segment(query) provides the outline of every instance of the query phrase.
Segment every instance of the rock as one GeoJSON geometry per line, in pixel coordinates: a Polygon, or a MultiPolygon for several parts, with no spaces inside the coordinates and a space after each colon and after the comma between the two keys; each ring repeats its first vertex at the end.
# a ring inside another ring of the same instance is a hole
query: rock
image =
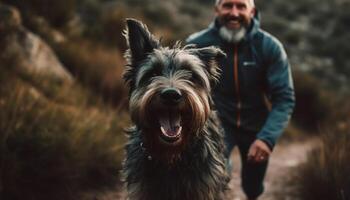
{"type": "Polygon", "coordinates": [[[40,37],[23,27],[21,23],[21,17],[19,11],[13,7],[2,5],[0,3],[0,47],[1,51],[0,58],[0,67],[10,67],[14,68],[22,73],[25,73],[31,75],[39,75],[44,78],[48,78],[63,82],[72,82],[74,77],[66,70],[53,51],[40,37]],[[3,66],[5,63],[12,66],[3,66]]]}
{"type": "Polygon", "coordinates": [[[57,58],[57,57],[50,47],[37,36],[34,33],[26,32],[23,39],[21,44],[23,53],[26,57],[27,63],[32,67],[27,70],[42,74],[40,75],[46,74],[56,78],[61,79],[67,81],[72,81],[72,77],[68,71],[64,68],[62,64],[57,58]]]}
{"type": "Polygon", "coordinates": [[[0,4],[0,33],[7,32],[11,32],[17,30],[21,25],[21,19],[20,14],[18,10],[12,7],[3,5],[0,4]]]}
{"type": "Polygon", "coordinates": [[[30,18],[30,21],[32,28],[34,27],[36,33],[46,39],[44,40],[50,41],[50,44],[55,43],[53,44],[57,44],[65,42],[66,40],[65,36],[60,32],[53,28],[51,26],[46,19],[41,16],[34,15],[32,14],[30,18]]]}

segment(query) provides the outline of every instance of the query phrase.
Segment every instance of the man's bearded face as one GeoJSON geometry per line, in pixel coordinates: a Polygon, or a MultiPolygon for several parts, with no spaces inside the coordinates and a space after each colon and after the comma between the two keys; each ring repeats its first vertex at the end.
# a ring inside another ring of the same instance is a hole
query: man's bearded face
{"type": "Polygon", "coordinates": [[[215,9],[217,18],[218,18],[220,25],[224,26],[228,29],[233,30],[238,30],[242,28],[248,28],[251,23],[253,16],[254,18],[255,10],[254,5],[251,5],[251,2],[248,0],[222,0],[216,7],[215,9]]]}

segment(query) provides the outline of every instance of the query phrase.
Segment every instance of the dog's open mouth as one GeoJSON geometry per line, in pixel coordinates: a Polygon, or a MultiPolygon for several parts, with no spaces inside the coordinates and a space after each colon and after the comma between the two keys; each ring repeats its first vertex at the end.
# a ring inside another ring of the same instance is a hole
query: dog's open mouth
{"type": "Polygon", "coordinates": [[[162,112],[160,118],[159,116],[160,132],[161,132],[160,137],[165,143],[172,144],[179,142],[181,139],[182,134],[181,117],[180,113],[176,111],[172,110],[168,110],[163,113],[162,112]]]}

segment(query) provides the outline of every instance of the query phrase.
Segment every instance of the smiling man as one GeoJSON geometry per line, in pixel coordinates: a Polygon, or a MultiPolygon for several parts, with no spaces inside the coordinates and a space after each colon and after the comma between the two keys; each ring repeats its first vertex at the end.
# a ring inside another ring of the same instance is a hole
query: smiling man
{"type": "Polygon", "coordinates": [[[199,47],[214,46],[220,47],[228,56],[220,61],[222,73],[218,84],[212,94],[225,135],[227,164],[227,169],[231,174],[232,166],[230,155],[235,146],[239,147],[242,163],[242,187],[249,200],[257,199],[264,191],[263,182],[267,167],[269,158],[275,144],[287,125],[295,104],[294,90],[290,66],[283,45],[274,37],[261,29],[259,15],[253,0],[217,0],[215,4],[215,11],[216,17],[213,23],[206,29],[190,36],[187,40],[187,44],[195,44],[199,47]]]}
{"type": "Polygon", "coordinates": [[[236,43],[240,41],[246,34],[248,28],[255,13],[254,5],[254,1],[248,1],[248,4],[244,1],[239,1],[235,2],[231,1],[226,1],[218,4],[215,8],[218,22],[222,25],[219,30],[220,36],[227,41],[231,43],[236,43]]]}

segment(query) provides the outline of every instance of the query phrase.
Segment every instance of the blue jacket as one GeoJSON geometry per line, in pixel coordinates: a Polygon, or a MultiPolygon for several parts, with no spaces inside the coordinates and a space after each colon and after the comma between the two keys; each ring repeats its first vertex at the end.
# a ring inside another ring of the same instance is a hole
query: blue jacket
{"type": "Polygon", "coordinates": [[[286,53],[281,43],[274,37],[260,28],[260,23],[258,13],[253,20],[251,25],[244,39],[238,44],[229,44],[222,40],[218,32],[219,26],[216,20],[207,29],[191,35],[186,41],[189,44],[195,44],[199,47],[216,46],[221,48],[226,53],[227,57],[219,61],[219,65],[222,71],[220,81],[213,91],[213,97],[218,113],[220,119],[224,124],[243,131],[257,134],[257,138],[264,141],[272,148],[288,123],[295,104],[295,98],[291,70],[286,53]]]}

